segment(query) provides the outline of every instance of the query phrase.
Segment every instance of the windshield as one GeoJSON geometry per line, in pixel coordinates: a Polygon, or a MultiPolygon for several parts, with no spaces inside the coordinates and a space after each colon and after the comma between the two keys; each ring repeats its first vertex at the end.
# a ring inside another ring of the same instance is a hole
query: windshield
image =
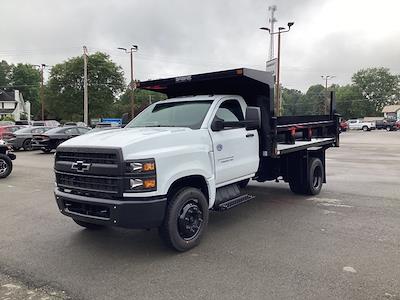
{"type": "Polygon", "coordinates": [[[140,114],[125,127],[129,128],[136,127],[188,127],[192,129],[199,129],[213,101],[187,101],[184,102],[155,103],[140,114]]]}

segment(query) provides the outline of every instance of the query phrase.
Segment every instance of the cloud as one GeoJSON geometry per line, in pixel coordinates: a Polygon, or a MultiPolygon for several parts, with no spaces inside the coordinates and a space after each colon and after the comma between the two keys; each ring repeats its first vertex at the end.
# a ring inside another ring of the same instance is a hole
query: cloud
{"type": "Polygon", "coordinates": [[[398,38],[399,31],[392,20],[397,20],[395,13],[400,7],[397,1],[383,0],[379,6],[372,0],[363,1],[362,7],[359,1],[330,0],[284,1],[267,2],[263,0],[204,0],[200,1],[178,0],[152,0],[140,1],[112,0],[83,0],[77,1],[57,0],[15,0],[2,3],[2,10],[7,11],[2,17],[1,35],[0,58],[13,62],[45,63],[53,65],[73,56],[81,55],[83,45],[87,45],[90,52],[101,51],[107,52],[129,75],[129,57],[115,48],[139,45],[139,51],[135,56],[135,76],[142,80],[244,66],[263,69],[267,57],[268,35],[257,28],[267,25],[268,15],[267,6],[275,3],[278,7],[277,16],[279,25],[284,25],[289,21],[296,22],[291,31],[282,36],[282,83],[289,87],[304,89],[311,84],[320,83],[320,76],[324,74],[336,75],[338,83],[344,84],[349,82],[351,75],[360,68],[372,66],[386,66],[399,73],[400,69],[398,56],[400,45],[398,38]],[[373,27],[380,22],[387,27],[383,28],[373,27]]]}

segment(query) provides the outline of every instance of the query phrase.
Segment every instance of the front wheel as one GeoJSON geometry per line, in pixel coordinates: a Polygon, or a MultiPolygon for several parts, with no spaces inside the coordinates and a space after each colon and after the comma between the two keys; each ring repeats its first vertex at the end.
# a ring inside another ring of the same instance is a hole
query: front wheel
{"type": "Polygon", "coordinates": [[[169,201],[164,221],[159,231],[161,237],[167,245],[181,252],[186,251],[198,245],[203,235],[208,223],[209,214],[208,203],[206,198],[202,192],[198,189],[190,187],[180,189],[169,201]]]}
{"type": "Polygon", "coordinates": [[[364,132],[369,131],[369,128],[367,126],[363,126],[362,129],[364,132]]]}
{"type": "Polygon", "coordinates": [[[0,178],[5,178],[10,175],[11,172],[13,167],[12,161],[8,156],[4,154],[0,154],[0,178]]]}
{"type": "Polygon", "coordinates": [[[392,128],[389,126],[387,126],[386,129],[386,131],[391,131],[392,128]]]}

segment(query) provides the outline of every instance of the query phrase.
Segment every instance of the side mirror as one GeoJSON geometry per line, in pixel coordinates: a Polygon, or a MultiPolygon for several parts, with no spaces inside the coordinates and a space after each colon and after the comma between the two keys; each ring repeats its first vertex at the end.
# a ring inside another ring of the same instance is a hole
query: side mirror
{"type": "Polygon", "coordinates": [[[254,107],[248,106],[246,109],[246,114],[245,118],[246,122],[246,130],[257,130],[261,128],[261,112],[259,107],[254,107]]]}
{"type": "Polygon", "coordinates": [[[224,120],[221,119],[217,117],[215,117],[213,122],[211,124],[211,130],[214,131],[219,131],[224,130],[225,126],[224,124],[224,120]]]}
{"type": "Polygon", "coordinates": [[[221,119],[217,117],[215,117],[211,125],[212,132],[213,131],[220,131],[224,129],[224,121],[221,119]]]}

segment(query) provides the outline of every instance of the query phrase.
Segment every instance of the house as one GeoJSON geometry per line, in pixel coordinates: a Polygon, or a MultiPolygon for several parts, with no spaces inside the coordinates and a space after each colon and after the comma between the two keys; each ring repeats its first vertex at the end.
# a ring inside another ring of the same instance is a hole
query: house
{"type": "Polygon", "coordinates": [[[398,105],[389,105],[384,107],[382,111],[384,113],[384,117],[387,118],[392,119],[396,119],[400,120],[400,104],[398,105]]]}
{"type": "Polygon", "coordinates": [[[30,101],[24,101],[22,94],[17,90],[8,91],[0,90],[0,117],[7,115],[13,116],[14,120],[19,121],[24,114],[29,122],[31,117],[30,105],[30,101]]]}

